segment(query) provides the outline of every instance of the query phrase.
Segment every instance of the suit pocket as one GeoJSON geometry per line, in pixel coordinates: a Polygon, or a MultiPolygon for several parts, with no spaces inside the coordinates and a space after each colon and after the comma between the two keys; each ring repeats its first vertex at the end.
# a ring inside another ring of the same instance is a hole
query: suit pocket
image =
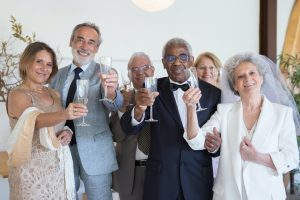
{"type": "Polygon", "coordinates": [[[93,137],[95,141],[99,140],[108,139],[106,138],[111,138],[112,141],[112,135],[106,128],[105,130],[99,133],[96,133],[93,137]]]}
{"type": "Polygon", "coordinates": [[[162,163],[159,161],[151,160],[147,160],[147,162],[146,166],[147,170],[153,171],[156,172],[160,172],[162,167],[162,163]]]}

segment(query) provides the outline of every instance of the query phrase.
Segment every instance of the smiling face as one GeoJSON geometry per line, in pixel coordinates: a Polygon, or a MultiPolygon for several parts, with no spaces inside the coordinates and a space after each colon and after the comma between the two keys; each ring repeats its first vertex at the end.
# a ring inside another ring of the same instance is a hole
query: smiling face
{"type": "Polygon", "coordinates": [[[260,94],[261,87],[263,82],[263,78],[259,73],[256,66],[253,64],[249,62],[244,62],[235,68],[233,76],[234,80],[234,89],[238,92],[241,97],[248,97],[252,95],[256,95],[260,94]]]}
{"type": "Polygon", "coordinates": [[[43,85],[44,84],[47,82],[49,78],[53,68],[53,60],[52,56],[49,52],[45,50],[40,50],[42,51],[37,52],[32,62],[33,63],[30,63],[27,70],[27,74],[26,81],[29,81],[34,83],[35,84],[43,85]]]}
{"type": "Polygon", "coordinates": [[[193,63],[193,58],[189,53],[187,48],[183,45],[175,45],[177,44],[170,46],[166,49],[165,53],[165,57],[162,60],[165,69],[166,69],[169,76],[171,80],[176,81],[174,82],[182,83],[186,81],[186,77],[184,73],[184,69],[191,67],[193,63]],[[167,58],[170,57],[170,56],[174,58],[175,58],[175,60],[169,59],[167,58]]]}
{"type": "Polygon", "coordinates": [[[197,70],[197,72],[199,79],[201,79],[211,84],[217,86],[218,72],[217,68],[211,59],[205,56],[202,56],[197,65],[195,66],[197,70]]]}
{"type": "Polygon", "coordinates": [[[72,49],[73,61],[76,66],[82,66],[89,63],[90,62],[94,59],[94,57],[98,50],[99,46],[98,47],[99,41],[99,37],[97,32],[93,28],[87,27],[81,27],[75,31],[74,35],[71,39],[70,42],[70,46],[72,49]]]}

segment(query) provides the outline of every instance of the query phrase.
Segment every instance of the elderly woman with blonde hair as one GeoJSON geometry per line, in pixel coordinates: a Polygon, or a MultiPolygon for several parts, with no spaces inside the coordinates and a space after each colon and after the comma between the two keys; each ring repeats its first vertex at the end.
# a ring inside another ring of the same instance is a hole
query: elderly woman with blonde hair
{"type": "Polygon", "coordinates": [[[220,74],[222,66],[222,64],[218,57],[214,54],[210,52],[205,52],[198,55],[198,56],[195,61],[193,66],[197,69],[197,74],[199,79],[203,80],[217,87],[219,87],[220,79],[220,74]]]}

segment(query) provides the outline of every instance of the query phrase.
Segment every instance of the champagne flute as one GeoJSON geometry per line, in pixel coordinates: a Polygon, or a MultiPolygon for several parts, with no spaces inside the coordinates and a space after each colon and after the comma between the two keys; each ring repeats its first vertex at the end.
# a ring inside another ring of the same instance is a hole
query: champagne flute
{"type": "MultiPolygon", "coordinates": [[[[89,84],[89,80],[78,79],[76,83],[77,85],[77,102],[82,104],[87,105],[88,101],[88,96],[89,84]]],[[[83,115],[82,117],[82,122],[78,124],[75,125],[78,126],[91,126],[85,122],[85,119],[83,115]]]]}
{"type": "MultiPolygon", "coordinates": [[[[110,71],[112,67],[112,58],[107,56],[102,56],[104,57],[100,57],[100,72],[103,78],[106,79],[106,78],[110,71]]],[[[99,101],[112,101],[108,98],[107,97],[107,86],[105,86],[104,89],[104,96],[101,100],[100,98],[99,101]]]]}
{"type": "Polygon", "coordinates": [[[128,91],[131,89],[131,71],[129,70],[122,70],[121,73],[122,82],[125,90],[128,91]]]}
{"type": "MultiPolygon", "coordinates": [[[[153,77],[146,77],[145,80],[145,88],[147,88],[150,92],[154,92],[157,91],[157,79],[153,77]]],[[[150,118],[144,121],[149,122],[158,122],[158,120],[154,119],[153,116],[153,105],[151,105],[150,108],[150,118]]]]}
{"type": "MultiPolygon", "coordinates": [[[[190,67],[189,69],[185,69],[185,73],[188,81],[188,79],[189,79],[188,83],[190,87],[194,88],[198,87],[199,89],[198,77],[197,73],[197,69],[194,67],[190,67]]],[[[200,100],[197,104],[196,112],[197,110],[197,112],[202,111],[208,109],[206,108],[201,107],[200,100]]]]}

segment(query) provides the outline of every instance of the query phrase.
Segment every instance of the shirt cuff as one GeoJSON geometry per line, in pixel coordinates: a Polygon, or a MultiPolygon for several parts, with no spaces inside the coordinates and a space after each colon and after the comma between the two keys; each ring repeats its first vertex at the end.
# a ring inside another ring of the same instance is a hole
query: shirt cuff
{"type": "Polygon", "coordinates": [[[134,118],[134,114],[135,106],[132,110],[131,115],[132,118],[131,123],[132,126],[136,126],[143,122],[145,115],[145,113],[143,113],[143,115],[140,121],[138,121],[134,118]]]}
{"type": "Polygon", "coordinates": [[[120,120],[121,118],[124,113],[125,112],[122,112],[118,110],[118,116],[120,120]]]}
{"type": "Polygon", "coordinates": [[[187,134],[186,130],[183,135],[184,138],[190,147],[194,150],[202,150],[206,149],[204,147],[205,137],[202,133],[200,129],[197,135],[197,136],[192,139],[189,139],[187,135],[187,134]]]}
{"type": "Polygon", "coordinates": [[[215,151],[211,152],[208,150],[207,149],[208,152],[213,154],[217,152],[220,148],[219,146],[215,151]]]}

